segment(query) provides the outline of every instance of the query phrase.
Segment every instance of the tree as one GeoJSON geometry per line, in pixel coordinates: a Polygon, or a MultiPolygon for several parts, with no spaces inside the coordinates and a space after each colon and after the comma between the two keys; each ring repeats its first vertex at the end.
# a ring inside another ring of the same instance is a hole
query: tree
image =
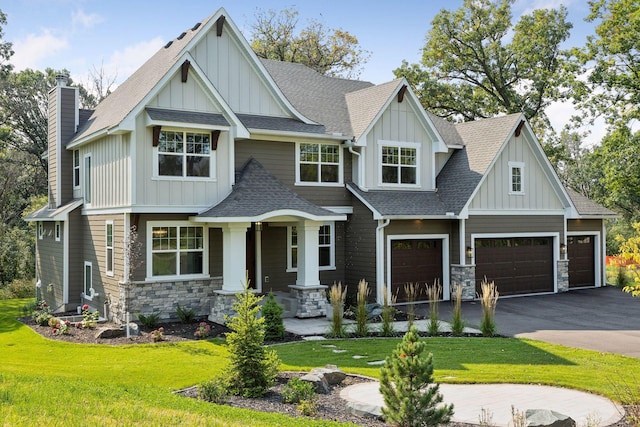
{"type": "Polygon", "coordinates": [[[404,76],[411,84],[426,109],[441,117],[467,121],[494,116],[501,113],[523,112],[536,128],[546,130],[550,127],[544,111],[551,102],[569,97],[568,84],[573,80],[572,73],[576,68],[568,60],[560,45],[568,38],[572,24],[568,22],[566,8],[535,10],[512,25],[511,6],[514,0],[465,0],[463,6],[455,11],[441,10],[434,18],[426,38],[421,64],[410,64],[406,61],[393,73],[398,77],[404,76]],[[512,32],[511,40],[507,42],[512,32]]]}
{"type": "Polygon", "coordinates": [[[425,426],[435,426],[448,423],[453,413],[453,405],[441,405],[443,399],[439,391],[439,385],[434,383],[433,372],[432,353],[426,354],[426,343],[419,340],[417,328],[413,326],[404,336],[402,341],[387,359],[385,364],[381,369],[380,390],[383,395],[385,406],[381,409],[386,422],[402,427],[425,426]]]}
{"type": "Polygon", "coordinates": [[[0,8],[0,79],[1,79],[12,70],[12,65],[8,62],[13,54],[12,43],[3,41],[4,33],[3,26],[7,25],[6,15],[0,8]]]}
{"type": "Polygon", "coordinates": [[[301,63],[324,75],[350,78],[359,76],[363,64],[368,60],[369,52],[361,48],[357,38],[345,30],[328,28],[322,23],[315,20],[309,20],[308,25],[296,33],[296,29],[298,25],[298,11],[292,7],[278,12],[271,10],[265,11],[259,9],[255,16],[256,22],[252,25],[251,42],[251,47],[259,57],[263,58],[289,62],[301,63]]]}
{"type": "Polygon", "coordinates": [[[633,283],[624,287],[624,291],[629,293],[636,297],[640,297],[640,223],[634,223],[633,227],[635,234],[630,237],[625,239],[620,236],[616,238],[620,243],[620,256],[625,260],[631,263],[626,267],[632,277],[633,283]]]}
{"type": "Polygon", "coordinates": [[[577,90],[579,106],[583,112],[589,112],[591,118],[601,115],[607,119],[610,124],[620,120],[625,123],[631,120],[640,118],[640,3],[636,0],[590,0],[591,13],[586,20],[592,22],[599,22],[593,35],[589,36],[585,47],[574,52],[580,61],[587,75],[588,91],[577,90]]]}

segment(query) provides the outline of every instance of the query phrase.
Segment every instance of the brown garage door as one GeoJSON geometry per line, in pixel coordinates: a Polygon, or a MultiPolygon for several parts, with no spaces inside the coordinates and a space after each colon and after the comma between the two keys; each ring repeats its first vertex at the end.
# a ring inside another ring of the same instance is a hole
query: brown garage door
{"type": "Polygon", "coordinates": [[[442,240],[438,239],[404,239],[402,240],[393,240],[391,244],[391,290],[393,295],[397,295],[397,302],[406,302],[407,298],[404,289],[404,285],[408,283],[414,283],[419,285],[421,292],[418,300],[426,300],[426,285],[432,285],[436,279],[442,286],[443,282],[442,257],[442,240]]]}
{"type": "Polygon", "coordinates": [[[494,281],[501,295],[511,295],[554,291],[553,244],[553,237],[538,237],[530,238],[475,239],[476,270],[476,292],[480,293],[480,284],[485,275],[489,281],[494,281]]]}
{"type": "Polygon", "coordinates": [[[594,259],[595,253],[594,240],[594,236],[567,236],[567,252],[569,260],[569,288],[595,286],[595,263],[594,259]]]}

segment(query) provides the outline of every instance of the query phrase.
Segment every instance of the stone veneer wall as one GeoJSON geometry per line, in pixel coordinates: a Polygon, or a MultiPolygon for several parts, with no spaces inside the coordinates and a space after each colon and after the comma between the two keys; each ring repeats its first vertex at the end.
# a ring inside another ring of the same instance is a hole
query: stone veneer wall
{"type": "Polygon", "coordinates": [[[454,285],[462,285],[462,300],[467,301],[474,300],[476,295],[475,284],[475,265],[451,265],[451,284],[450,288],[452,293],[453,291],[454,285]]]}
{"type": "Polygon", "coordinates": [[[110,317],[116,322],[121,323],[126,321],[126,309],[130,314],[133,321],[135,313],[148,314],[156,313],[160,314],[160,320],[167,321],[179,320],[176,313],[178,305],[183,308],[194,310],[198,317],[208,315],[212,298],[216,290],[222,289],[222,276],[214,278],[182,281],[178,280],[151,282],[135,282],[128,285],[120,283],[118,301],[112,301],[110,305],[110,317]]]}
{"type": "Polygon", "coordinates": [[[557,260],[557,292],[567,292],[569,289],[569,275],[568,271],[569,267],[569,260],[557,260]]]}
{"type": "Polygon", "coordinates": [[[297,299],[297,310],[295,316],[299,318],[309,318],[326,316],[326,309],[327,305],[326,292],[327,286],[322,285],[318,286],[311,286],[307,287],[293,285],[295,286],[289,286],[291,297],[297,299]]]}

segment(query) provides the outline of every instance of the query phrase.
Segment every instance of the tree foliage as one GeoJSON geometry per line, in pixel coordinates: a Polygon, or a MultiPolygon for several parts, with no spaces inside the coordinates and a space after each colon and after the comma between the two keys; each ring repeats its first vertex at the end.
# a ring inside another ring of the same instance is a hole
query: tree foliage
{"type": "Polygon", "coordinates": [[[289,62],[301,63],[324,75],[333,76],[340,76],[349,78],[358,76],[364,63],[368,60],[369,52],[361,48],[357,38],[348,32],[340,29],[330,29],[317,20],[309,20],[307,26],[298,31],[298,12],[295,8],[291,7],[278,12],[271,10],[260,10],[256,13],[251,35],[251,47],[259,57],[263,58],[289,62]]]}
{"type": "Polygon", "coordinates": [[[9,61],[14,52],[13,49],[12,43],[3,40],[4,36],[4,32],[3,28],[7,23],[6,15],[0,8],[0,79],[4,77],[7,73],[11,71],[12,66],[9,61]]]}
{"type": "Polygon", "coordinates": [[[393,352],[391,356],[387,357],[385,365],[381,368],[380,389],[385,405],[381,410],[387,423],[404,427],[435,426],[448,423],[453,413],[453,405],[442,404],[442,396],[439,392],[439,385],[434,382],[433,373],[432,353],[426,353],[426,343],[419,340],[417,328],[413,325],[393,352]]]}
{"type": "Polygon", "coordinates": [[[634,235],[633,235],[626,239],[620,236],[616,238],[620,243],[620,256],[629,263],[626,267],[633,279],[633,283],[622,289],[636,297],[640,297],[640,223],[633,223],[634,235]]]}
{"type": "Polygon", "coordinates": [[[409,65],[406,61],[393,73],[398,77],[404,76],[411,84],[426,109],[440,116],[468,121],[508,113],[524,112],[525,116],[538,128],[548,129],[549,125],[544,110],[554,101],[568,97],[568,84],[572,79],[572,67],[560,45],[568,38],[572,24],[567,21],[567,10],[562,6],[557,9],[541,9],[522,16],[516,24],[512,24],[511,6],[514,0],[465,0],[463,6],[454,11],[441,10],[434,18],[426,38],[421,64],[409,65]]]}

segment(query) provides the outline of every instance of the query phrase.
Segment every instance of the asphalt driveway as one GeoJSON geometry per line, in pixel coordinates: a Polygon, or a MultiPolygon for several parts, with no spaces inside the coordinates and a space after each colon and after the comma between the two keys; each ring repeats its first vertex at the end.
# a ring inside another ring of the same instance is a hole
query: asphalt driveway
{"type": "MultiPolygon", "coordinates": [[[[635,298],[614,287],[599,288],[576,290],[559,294],[522,297],[499,298],[496,309],[496,323],[500,335],[534,339],[567,346],[626,355],[640,358],[640,298],[635,298]]],[[[478,327],[481,316],[481,305],[479,301],[462,303],[462,315],[468,326],[478,327]]],[[[447,302],[439,304],[440,319],[447,321],[451,319],[451,305],[447,302]]],[[[421,311],[428,309],[427,305],[421,307],[421,311]]]]}

